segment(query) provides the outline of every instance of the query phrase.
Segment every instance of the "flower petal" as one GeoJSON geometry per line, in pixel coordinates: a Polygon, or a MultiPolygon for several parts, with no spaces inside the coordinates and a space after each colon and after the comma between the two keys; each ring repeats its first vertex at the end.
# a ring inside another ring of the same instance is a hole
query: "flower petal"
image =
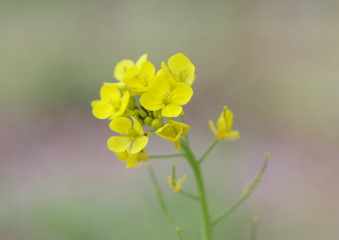
{"type": "Polygon", "coordinates": [[[227,131],[231,129],[233,124],[233,115],[232,111],[231,111],[225,106],[222,113],[221,114],[218,119],[217,124],[218,129],[223,129],[227,131]]]}
{"type": "Polygon", "coordinates": [[[133,117],[132,116],[133,122],[133,129],[134,133],[140,136],[144,134],[144,132],[142,126],[138,120],[133,117]]]}
{"type": "Polygon", "coordinates": [[[172,104],[174,103],[167,105],[162,109],[162,115],[166,117],[176,117],[180,115],[182,111],[182,107],[176,104],[172,104]]]}
{"type": "Polygon", "coordinates": [[[141,64],[147,60],[148,56],[148,54],[144,54],[140,57],[139,58],[136,63],[136,65],[140,66],[141,64]]]}
{"type": "Polygon", "coordinates": [[[162,95],[158,94],[159,93],[152,91],[150,91],[143,94],[140,99],[140,104],[145,108],[148,110],[153,111],[161,109],[164,105],[162,99],[162,95]]]}
{"type": "Polygon", "coordinates": [[[100,92],[100,96],[102,100],[113,100],[120,99],[120,93],[119,88],[121,88],[117,85],[109,84],[106,83],[101,87],[100,92]]]}
{"type": "Polygon", "coordinates": [[[140,136],[142,137],[137,137],[133,142],[133,144],[130,152],[132,153],[130,154],[134,154],[139,152],[144,148],[145,148],[148,143],[148,137],[144,136],[140,136]]]}
{"type": "Polygon", "coordinates": [[[223,136],[225,139],[226,140],[235,140],[240,138],[240,133],[237,131],[227,131],[227,132],[223,134],[223,136]]]}
{"type": "Polygon", "coordinates": [[[112,120],[109,125],[110,129],[122,135],[126,135],[131,128],[132,128],[132,124],[131,120],[126,117],[119,117],[112,120]]]}
{"type": "Polygon", "coordinates": [[[94,101],[91,103],[92,107],[92,113],[96,118],[100,119],[104,119],[109,118],[112,114],[114,110],[113,105],[108,103],[105,101],[94,101]]]}
{"type": "Polygon", "coordinates": [[[110,137],[107,142],[107,147],[108,145],[109,150],[116,152],[124,152],[129,148],[131,144],[131,140],[127,137],[121,136],[112,136],[114,137],[110,137]]]}
{"type": "Polygon", "coordinates": [[[188,103],[193,95],[193,91],[192,88],[185,84],[181,84],[173,90],[172,93],[173,94],[171,99],[173,103],[180,105],[184,105],[184,104],[188,103]]]}
{"type": "Polygon", "coordinates": [[[153,64],[152,63],[148,61],[145,61],[141,64],[140,73],[142,76],[146,76],[144,75],[148,76],[153,76],[155,73],[155,68],[153,64]]]}
{"type": "Polygon", "coordinates": [[[122,116],[125,112],[128,104],[129,103],[130,95],[129,91],[125,91],[121,99],[120,109],[117,110],[112,116],[112,118],[118,117],[122,116]]]}
{"type": "Polygon", "coordinates": [[[120,81],[123,81],[123,79],[127,70],[132,66],[134,65],[134,62],[132,60],[126,59],[121,61],[116,65],[116,66],[113,74],[116,79],[120,81]]]}
{"type": "Polygon", "coordinates": [[[217,130],[215,126],[213,121],[211,120],[209,120],[208,124],[209,122],[209,126],[211,130],[215,135],[217,131],[217,130]]]}
{"type": "Polygon", "coordinates": [[[186,83],[191,86],[195,78],[195,67],[191,62],[188,57],[181,53],[179,53],[169,58],[168,63],[168,67],[173,74],[178,76],[179,77],[178,81],[181,81],[186,83]]]}

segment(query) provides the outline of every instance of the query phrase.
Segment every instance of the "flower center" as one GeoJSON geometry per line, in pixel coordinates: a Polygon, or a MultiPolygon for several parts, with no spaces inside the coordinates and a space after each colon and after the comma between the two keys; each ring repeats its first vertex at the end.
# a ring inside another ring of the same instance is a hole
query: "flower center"
{"type": "Polygon", "coordinates": [[[121,101],[119,100],[113,100],[111,97],[107,102],[112,105],[115,111],[118,111],[121,107],[121,101]]]}
{"type": "Polygon", "coordinates": [[[163,103],[166,105],[171,104],[172,92],[165,92],[163,95],[163,103]]]}

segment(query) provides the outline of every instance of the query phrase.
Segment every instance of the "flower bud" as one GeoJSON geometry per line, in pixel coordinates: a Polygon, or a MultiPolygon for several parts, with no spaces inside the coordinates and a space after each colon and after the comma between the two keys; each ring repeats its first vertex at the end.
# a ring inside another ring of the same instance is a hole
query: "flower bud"
{"type": "Polygon", "coordinates": [[[156,130],[164,125],[163,124],[163,123],[161,119],[154,119],[151,124],[151,127],[155,130],[156,130]]]}
{"type": "Polygon", "coordinates": [[[140,117],[145,118],[147,115],[147,113],[143,110],[138,110],[138,113],[140,117]]]}
{"type": "Polygon", "coordinates": [[[147,125],[151,126],[153,119],[150,117],[146,117],[144,120],[145,125],[147,125]]]}

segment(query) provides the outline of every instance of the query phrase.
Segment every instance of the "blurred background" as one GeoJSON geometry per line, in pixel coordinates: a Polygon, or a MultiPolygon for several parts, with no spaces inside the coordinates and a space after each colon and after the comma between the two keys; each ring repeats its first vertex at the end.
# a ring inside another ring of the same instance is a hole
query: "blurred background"
{"type": "MultiPolygon", "coordinates": [[[[185,109],[186,120],[192,127],[190,134],[192,146],[199,156],[214,141],[207,124],[208,119],[217,119],[223,106],[227,105],[235,114],[234,128],[240,131],[242,136],[238,141],[221,143],[204,164],[204,172],[212,215],[217,215],[238,199],[243,189],[261,167],[266,150],[272,153],[271,161],[261,183],[247,202],[237,211],[215,228],[215,239],[250,240],[251,216],[256,213],[260,218],[258,240],[282,239],[333,240],[339,237],[339,199],[338,176],[339,111],[336,103],[339,99],[339,2],[310,0],[290,1],[266,0],[254,1],[238,0],[216,1],[85,1],[25,1],[15,0],[0,2],[0,76],[1,84],[0,107],[0,240],[87,240],[128,239],[169,240],[176,239],[176,233],[163,216],[145,166],[129,170],[106,148],[106,139],[112,135],[105,121],[96,120],[91,114],[90,102],[98,97],[102,82],[113,82],[112,69],[119,60],[126,58],[135,60],[144,53],[148,53],[150,60],[159,68],[160,62],[179,52],[186,54],[196,66],[195,95],[185,109]]],[[[199,205],[171,192],[166,182],[173,162],[178,163],[178,174],[189,174],[185,188],[195,191],[191,173],[183,159],[151,160],[163,188],[169,208],[181,227],[196,237],[199,232],[199,205]]],[[[174,146],[164,141],[153,142],[148,149],[151,154],[174,153],[174,146]]]]}

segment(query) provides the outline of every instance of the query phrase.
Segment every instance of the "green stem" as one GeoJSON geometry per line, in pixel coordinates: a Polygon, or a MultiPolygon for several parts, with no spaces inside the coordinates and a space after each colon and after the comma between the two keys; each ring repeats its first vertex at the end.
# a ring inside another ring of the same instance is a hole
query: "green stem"
{"type": "Polygon", "coordinates": [[[258,224],[259,220],[258,216],[254,215],[253,217],[252,215],[251,224],[251,240],[257,240],[258,238],[258,224]]]}
{"type": "Polygon", "coordinates": [[[179,193],[186,197],[196,200],[200,201],[200,197],[188,192],[184,191],[185,190],[180,190],[179,193]]]}
{"type": "Polygon", "coordinates": [[[215,141],[208,149],[204,154],[199,160],[199,162],[198,160],[199,164],[201,164],[209,154],[219,142],[220,141],[216,140],[215,141]]]}
{"type": "Polygon", "coordinates": [[[203,240],[212,240],[212,230],[206,197],[206,195],[203,180],[199,163],[196,159],[190,147],[186,142],[182,141],[182,150],[185,154],[187,160],[193,171],[198,190],[200,196],[199,201],[200,199],[200,203],[202,215],[202,234],[203,240]]]}
{"type": "MultiPolygon", "coordinates": [[[[189,145],[189,138],[187,133],[184,137],[184,138],[188,145],[189,145]]],[[[180,115],[180,119],[182,123],[185,123],[185,120],[184,115],[180,115]]]]}
{"type": "Polygon", "coordinates": [[[183,240],[183,237],[182,236],[180,227],[177,227],[176,230],[177,235],[179,240],[183,240]]]}
{"type": "Polygon", "coordinates": [[[167,207],[165,203],[163,195],[161,190],[160,185],[158,181],[151,165],[150,163],[148,166],[148,171],[151,179],[155,187],[156,192],[159,203],[162,211],[166,217],[172,225],[176,225],[173,222],[171,217],[167,209],[167,207]]]}
{"type": "Polygon", "coordinates": [[[171,154],[169,155],[153,155],[149,156],[150,159],[163,158],[170,158],[181,157],[185,157],[185,154],[171,154]]]}
{"type": "Polygon", "coordinates": [[[226,217],[228,216],[236,210],[249,196],[250,195],[245,195],[243,196],[232,206],[225,212],[214,220],[212,223],[213,226],[220,222],[222,220],[226,217]]]}

